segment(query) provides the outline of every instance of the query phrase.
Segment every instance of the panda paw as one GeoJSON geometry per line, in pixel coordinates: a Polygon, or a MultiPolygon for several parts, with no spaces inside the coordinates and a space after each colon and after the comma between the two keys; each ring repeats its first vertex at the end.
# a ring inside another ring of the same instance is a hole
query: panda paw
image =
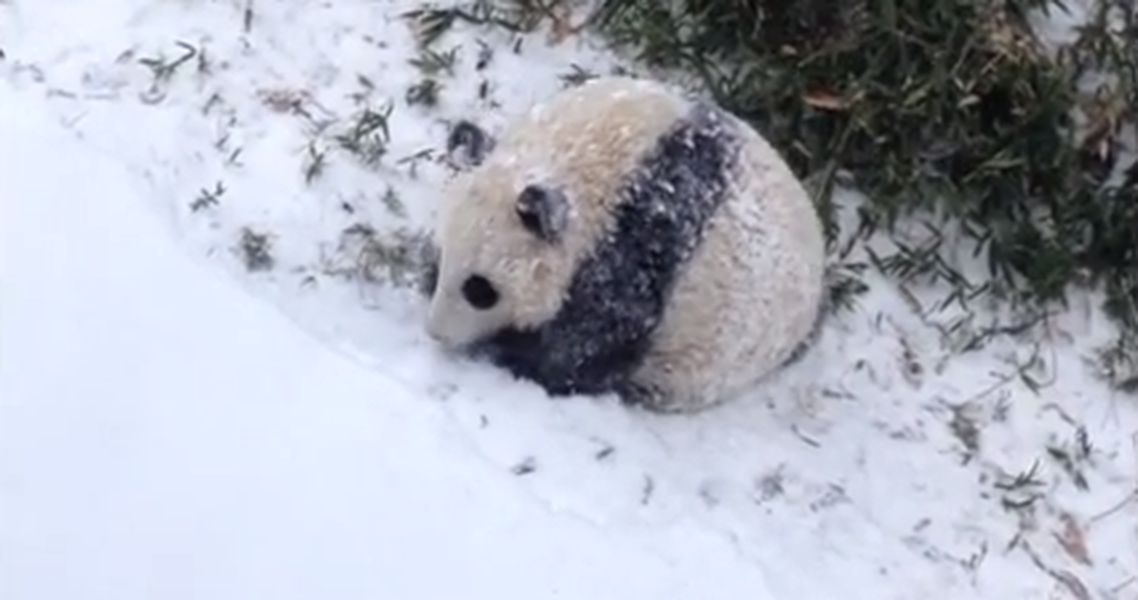
{"type": "Polygon", "coordinates": [[[628,380],[617,383],[614,390],[621,403],[629,407],[647,410],[653,412],[663,412],[667,404],[665,394],[657,387],[628,380]]]}

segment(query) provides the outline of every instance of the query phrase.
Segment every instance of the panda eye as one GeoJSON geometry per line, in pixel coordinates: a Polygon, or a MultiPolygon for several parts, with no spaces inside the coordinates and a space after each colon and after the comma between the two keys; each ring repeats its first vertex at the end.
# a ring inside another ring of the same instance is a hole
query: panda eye
{"type": "Polygon", "coordinates": [[[494,307],[497,303],[499,299],[499,294],[492,284],[484,277],[478,275],[474,275],[467,278],[463,284],[461,291],[465,300],[474,308],[480,310],[487,310],[494,307]]]}

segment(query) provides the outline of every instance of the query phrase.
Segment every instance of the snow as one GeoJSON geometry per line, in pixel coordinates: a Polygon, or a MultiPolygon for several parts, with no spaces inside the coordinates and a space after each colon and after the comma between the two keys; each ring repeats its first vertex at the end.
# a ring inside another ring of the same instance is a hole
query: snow
{"type": "Polygon", "coordinates": [[[898,288],[869,273],[870,293],[828,324],[815,351],[742,401],[694,417],[656,416],[622,408],[609,398],[552,400],[490,367],[440,355],[421,332],[422,308],[380,265],[376,283],[355,275],[358,258],[375,257],[361,223],[380,241],[427,224],[446,168],[430,159],[400,160],[441,146],[445,121],[472,116],[488,126],[557,89],[574,65],[601,72],[623,63],[588,39],[549,44],[543,31],[526,37],[519,53],[503,31],[465,26],[442,38],[441,50],[460,44],[453,76],[440,76],[439,107],[407,106],[405,90],[419,80],[403,0],[331,3],[304,0],[208,1],[0,2],[0,196],[3,200],[0,284],[0,598],[507,598],[1126,598],[1138,593],[1137,404],[1091,377],[1085,361],[1112,331],[1088,297],[1031,336],[995,336],[975,351],[959,352],[949,343],[993,325],[999,313],[978,308],[960,329],[945,329],[962,311],[927,311],[942,290],[898,288]],[[391,114],[385,155],[369,166],[336,145],[365,107],[391,114]],[[238,243],[244,229],[269,235],[269,257],[248,270],[238,243]],[[197,53],[158,83],[139,58],[180,56],[179,40],[197,53]],[[495,52],[487,67],[476,72],[477,37],[495,52]],[[1032,486],[1007,484],[1034,467],[1032,486]]]}
{"type": "Polygon", "coordinates": [[[504,597],[685,597],[723,584],[764,596],[762,576],[727,544],[684,521],[615,538],[570,514],[556,514],[531,501],[514,477],[470,456],[470,447],[439,406],[423,402],[406,388],[333,354],[180,251],[144,211],[139,189],[121,166],[65,137],[36,104],[5,91],[4,163],[8,167],[6,220],[4,257],[37,257],[29,269],[9,258],[4,267],[5,296],[3,462],[3,598],[186,598],[451,597],[464,588],[504,597]],[[51,174],[44,165],[67,165],[51,174]],[[96,203],[83,189],[97,189],[96,203]]]}

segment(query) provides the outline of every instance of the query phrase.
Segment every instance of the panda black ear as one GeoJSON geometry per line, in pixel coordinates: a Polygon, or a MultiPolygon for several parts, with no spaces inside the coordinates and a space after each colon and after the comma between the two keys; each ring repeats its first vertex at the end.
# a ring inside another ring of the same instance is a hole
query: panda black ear
{"type": "Polygon", "coordinates": [[[535,184],[531,184],[524,188],[517,199],[516,211],[523,226],[532,233],[542,239],[551,242],[557,241],[567,227],[569,207],[567,199],[563,191],[548,187],[535,184]]]}
{"type": "Polygon", "coordinates": [[[452,126],[448,135],[446,145],[447,153],[452,162],[462,168],[467,168],[481,164],[493,148],[496,140],[486,131],[469,120],[460,120],[452,126]]]}

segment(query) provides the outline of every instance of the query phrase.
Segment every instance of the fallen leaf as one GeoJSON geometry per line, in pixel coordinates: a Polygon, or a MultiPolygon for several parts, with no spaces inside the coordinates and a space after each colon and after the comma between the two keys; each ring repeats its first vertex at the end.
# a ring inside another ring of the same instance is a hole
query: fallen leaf
{"type": "Polygon", "coordinates": [[[570,36],[580,32],[581,26],[572,26],[572,14],[570,8],[566,5],[560,4],[552,9],[551,19],[552,23],[549,35],[547,41],[548,45],[558,45],[570,36]]]}
{"type": "Polygon", "coordinates": [[[305,97],[304,92],[284,89],[278,89],[274,90],[261,90],[258,94],[265,105],[272,110],[276,112],[282,113],[294,111],[302,105],[305,97]]]}
{"type": "Polygon", "coordinates": [[[1068,555],[1080,563],[1085,565],[1090,566],[1091,562],[1085,540],[1084,534],[1081,528],[1075,521],[1074,517],[1067,513],[1061,513],[1060,518],[1064,525],[1062,534],[1057,533],[1053,534],[1068,555]]]}
{"type": "Polygon", "coordinates": [[[841,97],[825,91],[819,91],[806,94],[804,98],[805,103],[812,107],[827,110],[840,111],[846,109],[846,103],[841,97]]]}

